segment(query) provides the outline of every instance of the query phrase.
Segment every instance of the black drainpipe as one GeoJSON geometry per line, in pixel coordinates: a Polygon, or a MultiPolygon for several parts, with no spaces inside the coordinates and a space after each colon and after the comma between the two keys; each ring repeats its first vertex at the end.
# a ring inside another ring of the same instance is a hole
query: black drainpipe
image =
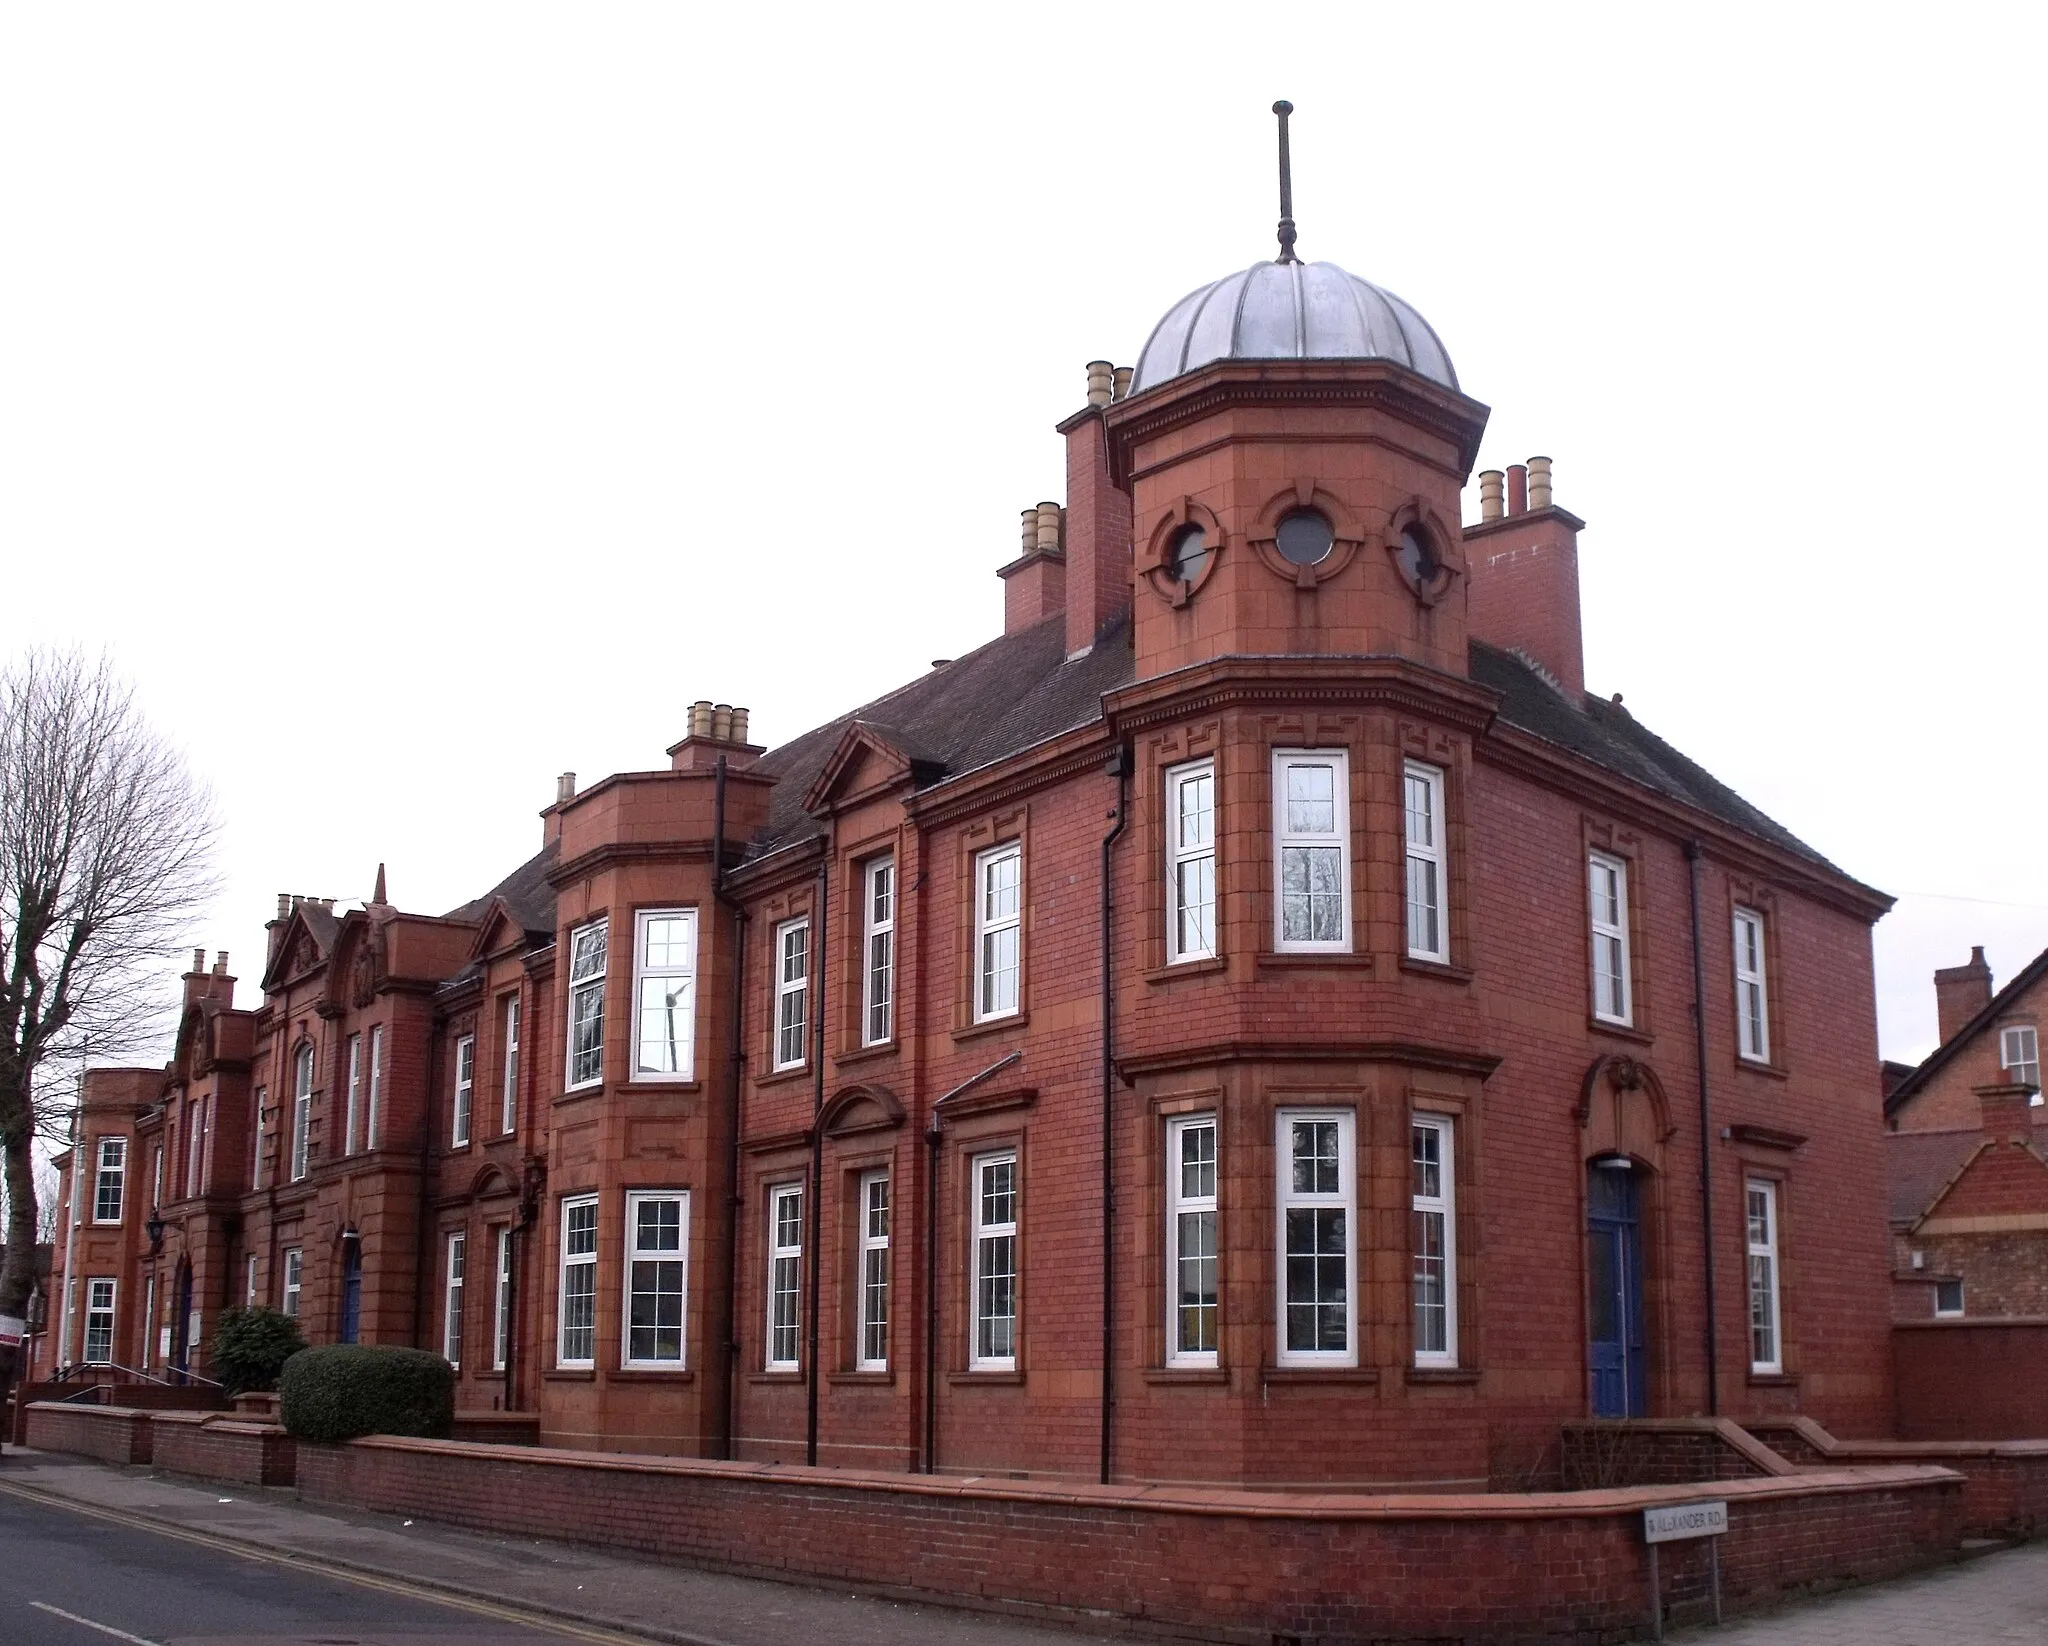
{"type": "Polygon", "coordinates": [[[1701,1207],[1703,1250],[1704,1321],[1708,1416],[1719,1416],[1718,1387],[1714,1220],[1712,1206],[1712,1130],[1709,1085],[1703,936],[1700,919],[1700,864],[1703,851],[1698,839],[1686,841],[1684,851],[1688,860],[1698,1081],[1701,1207]]]}
{"type": "MultiPolygon", "coordinates": [[[[814,1102],[811,1129],[811,1160],[806,1212],[808,1251],[808,1345],[806,1357],[807,1411],[806,1463],[817,1465],[819,1422],[819,1388],[818,1365],[819,1333],[820,1231],[819,1198],[822,1163],[822,1137],[820,1118],[824,1104],[826,1036],[823,987],[813,990],[816,1007],[813,1030],[814,1102]]],[[[811,966],[813,976],[822,982],[825,972],[827,906],[830,863],[836,835],[828,833],[825,853],[819,866],[811,966]]]]}
{"type": "Polygon", "coordinates": [[[937,1257],[938,1172],[943,1131],[940,1111],[945,1104],[1020,1061],[1023,1052],[1014,1050],[937,1099],[932,1106],[925,1136],[928,1147],[925,1243],[927,1304],[924,1355],[924,1474],[936,1473],[936,1379],[938,1328],[937,1257]]]}
{"type": "Polygon", "coordinates": [[[1100,1452],[1100,1483],[1111,1482],[1114,1395],[1113,1372],[1115,1283],[1113,1124],[1114,1058],[1113,902],[1113,848],[1126,827],[1130,754],[1127,746],[1120,744],[1111,751],[1106,770],[1117,779],[1117,798],[1112,827],[1101,842],[1101,1033],[1102,1288],[1100,1452]]]}
{"type": "Polygon", "coordinates": [[[729,1260],[720,1359],[722,1381],[720,1411],[721,1453],[728,1461],[735,1456],[735,1397],[739,1348],[737,1337],[738,1241],[741,1100],[745,1057],[743,1038],[744,968],[748,920],[744,905],[728,892],[725,841],[727,758],[720,754],[715,769],[713,867],[713,889],[716,902],[733,912],[734,924],[731,956],[732,988],[729,1031],[726,1186],[723,1201],[724,1238],[729,1260]]]}

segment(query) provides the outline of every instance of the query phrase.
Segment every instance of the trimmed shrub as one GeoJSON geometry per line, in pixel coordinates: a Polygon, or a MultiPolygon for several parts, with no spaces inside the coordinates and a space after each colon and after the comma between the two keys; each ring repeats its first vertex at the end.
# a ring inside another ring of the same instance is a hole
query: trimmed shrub
{"type": "Polygon", "coordinates": [[[427,1351],[392,1346],[330,1345],[305,1349],[286,1362],[280,1384],[282,1422],[296,1438],[319,1442],[342,1442],[373,1433],[444,1439],[452,1430],[454,1407],[454,1371],[446,1359],[427,1351]]]}
{"type": "Polygon", "coordinates": [[[277,1310],[261,1305],[247,1308],[230,1308],[223,1313],[216,1327],[212,1350],[213,1367],[228,1395],[276,1390],[284,1362],[307,1346],[296,1319],[277,1310]]]}

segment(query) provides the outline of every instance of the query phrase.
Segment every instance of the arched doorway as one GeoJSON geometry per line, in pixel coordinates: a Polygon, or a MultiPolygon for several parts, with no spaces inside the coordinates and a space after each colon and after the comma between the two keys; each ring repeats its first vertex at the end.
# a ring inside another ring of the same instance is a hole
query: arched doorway
{"type": "Polygon", "coordinates": [[[1638,1174],[1626,1156],[1604,1156],[1589,1163],[1587,1187],[1587,1358],[1592,1416],[1603,1418],[1639,1417],[1648,1414],[1642,1223],[1638,1174]]]}
{"type": "Polygon", "coordinates": [[[1584,1198],[1584,1339],[1588,1411],[1597,1418],[1641,1417],[1670,1408],[1675,1397],[1668,1360],[1668,1276],[1664,1274],[1663,1194],[1666,1146],[1674,1134],[1669,1104],[1655,1071],[1643,1061],[1616,1053],[1595,1058],[1584,1076],[1577,1116],[1580,1126],[1579,1159],[1584,1198]]]}

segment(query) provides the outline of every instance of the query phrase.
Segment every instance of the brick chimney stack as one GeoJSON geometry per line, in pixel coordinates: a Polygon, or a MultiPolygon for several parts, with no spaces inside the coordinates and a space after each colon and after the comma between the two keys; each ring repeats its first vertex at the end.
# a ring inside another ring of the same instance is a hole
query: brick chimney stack
{"type": "Polygon", "coordinates": [[[2034,1127],[2033,1088],[2023,1084],[2000,1083],[1973,1088],[1980,1103],[1983,1132],[1996,1139],[2024,1142],[2030,1138],[2034,1127]]]}
{"type": "Polygon", "coordinates": [[[1993,994],[1992,977],[1981,946],[1975,946],[1969,963],[1960,966],[1938,969],[1934,973],[1940,1040],[1945,1045],[1990,1003],[1993,994]]]}
{"type": "Polygon", "coordinates": [[[1101,631],[1129,610],[1132,600],[1132,505],[1130,497],[1115,487],[1109,476],[1103,414],[1117,400],[1120,374],[1106,362],[1093,362],[1089,368],[1088,406],[1058,426],[1067,439],[1067,498],[1065,514],[1065,583],[1066,651],[1072,657],[1088,651],[1101,631]]]}
{"type": "Polygon", "coordinates": [[[729,771],[743,770],[755,764],[766,748],[748,743],[749,709],[699,699],[689,707],[686,737],[667,750],[673,771],[679,772],[715,769],[719,758],[724,757],[729,771]]]}
{"type": "Polygon", "coordinates": [[[1479,475],[1482,519],[1462,529],[1469,568],[1468,627],[1470,637],[1517,653],[1541,667],[1575,704],[1585,691],[1576,538],[1585,522],[1552,502],[1551,459],[1538,456],[1503,472],[1491,469],[1479,475]]]}

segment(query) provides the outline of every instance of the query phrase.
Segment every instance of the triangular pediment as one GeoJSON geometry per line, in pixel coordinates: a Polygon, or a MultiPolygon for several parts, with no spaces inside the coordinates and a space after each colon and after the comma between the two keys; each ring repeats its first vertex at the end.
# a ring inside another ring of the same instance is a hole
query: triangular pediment
{"type": "Polygon", "coordinates": [[[847,727],[804,799],[805,810],[816,815],[904,785],[933,781],[945,771],[943,763],[919,751],[907,736],[871,722],[855,721],[847,727]]]}
{"type": "Polygon", "coordinates": [[[1978,1222],[2048,1216],[2048,1161],[2043,1160],[2039,1143],[1985,1139],[1963,1162],[1943,1186],[1916,1224],[1916,1230],[1960,1218],[1978,1222]]]}
{"type": "Polygon", "coordinates": [[[329,957],[335,923],[333,915],[321,911],[321,924],[326,930],[316,929],[305,906],[293,909],[273,950],[273,956],[264,973],[262,988],[267,992],[320,967],[329,957]]]}
{"type": "Polygon", "coordinates": [[[468,952],[472,961],[482,961],[525,946],[530,935],[504,898],[494,896],[489,901],[480,917],[475,937],[468,952]]]}

